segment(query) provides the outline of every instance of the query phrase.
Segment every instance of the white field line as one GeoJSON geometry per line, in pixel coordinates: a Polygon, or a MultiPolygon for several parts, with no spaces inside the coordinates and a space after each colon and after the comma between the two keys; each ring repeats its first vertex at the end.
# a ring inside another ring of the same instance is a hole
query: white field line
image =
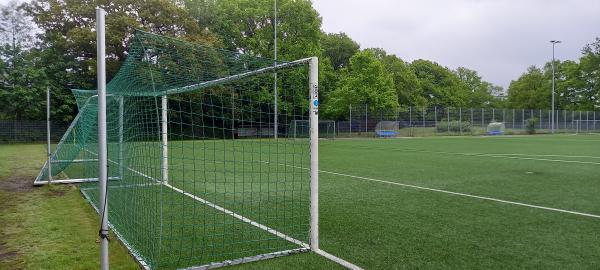
{"type": "Polygon", "coordinates": [[[566,155],[546,154],[529,154],[509,153],[488,153],[492,155],[507,156],[520,156],[541,157],[552,157],[573,158],[585,158],[596,159],[600,159],[600,156],[595,156],[575,155],[566,155]]]}
{"type": "MultiPolygon", "coordinates": [[[[486,157],[499,158],[512,159],[525,160],[542,161],[564,163],[589,164],[587,165],[600,165],[600,162],[568,160],[543,158],[528,157],[529,155],[513,154],[495,154],[477,153],[455,152],[436,151],[430,150],[426,150],[406,148],[386,148],[386,150],[395,150],[413,152],[452,155],[472,156],[481,157],[486,157]]],[[[561,156],[555,155],[558,157],[579,157],[596,158],[600,158],[600,157],[586,156],[561,156]]],[[[379,150],[383,148],[371,147],[357,147],[371,150],[375,148],[379,150]]],[[[532,156],[537,156],[541,157],[544,155],[531,155],[532,156]]],[[[550,157],[554,155],[546,155],[550,157]]]]}
{"type": "Polygon", "coordinates": [[[346,174],[334,172],[329,171],[319,170],[319,172],[335,175],[370,181],[400,186],[423,190],[438,192],[455,195],[479,199],[509,204],[533,208],[565,213],[596,218],[600,218],[600,215],[598,215],[580,212],[561,209],[541,206],[511,201],[482,196],[474,195],[463,193],[448,191],[444,190],[413,185],[394,182],[372,178],[365,177],[346,174]]]}
{"type": "MultiPolygon", "coordinates": [[[[497,202],[508,204],[521,206],[545,210],[558,212],[589,217],[596,218],[600,218],[600,215],[597,215],[588,213],[573,211],[563,209],[548,207],[505,200],[488,197],[469,194],[438,189],[425,187],[414,185],[395,182],[389,181],[366,177],[358,176],[347,174],[323,170],[319,170],[320,173],[323,173],[352,178],[375,182],[383,183],[388,184],[406,187],[417,189],[437,192],[461,196],[497,202]]],[[[307,170],[311,170],[308,168],[304,168],[302,167],[284,164],[277,164],[280,166],[284,166],[307,170]]],[[[262,161],[265,163],[271,163],[266,161],[262,161]]]]}
{"type": "MultiPolygon", "coordinates": [[[[158,180],[134,169],[127,167],[127,169],[131,171],[144,177],[148,178],[157,182],[157,184],[161,184],[177,192],[189,197],[206,205],[224,213],[240,220],[244,222],[266,231],[274,235],[293,243],[301,246],[305,248],[309,248],[308,244],[287,235],[265,225],[259,223],[253,220],[232,211],[209,201],[180,189],[169,184],[158,180]]],[[[111,160],[110,160],[110,162],[117,163],[111,160]]]]}
{"type": "Polygon", "coordinates": [[[168,187],[175,191],[176,191],[195,200],[207,205],[226,214],[238,219],[244,222],[266,231],[274,235],[301,246],[309,249],[309,245],[301,241],[291,237],[276,230],[265,225],[259,223],[225,208],[192,194],[184,191],[171,185],[167,183],[163,183],[163,185],[168,187]]]}
{"type": "Polygon", "coordinates": [[[335,256],[331,254],[320,249],[318,249],[314,252],[322,256],[339,264],[347,268],[347,269],[356,270],[362,270],[362,268],[345,260],[335,256]]]}
{"type": "Polygon", "coordinates": [[[459,155],[466,156],[487,157],[498,158],[515,159],[524,160],[545,161],[550,162],[569,163],[584,164],[596,165],[600,165],[600,162],[584,161],[569,160],[557,159],[542,158],[538,158],[523,156],[512,156],[500,154],[501,155],[495,154],[489,154],[471,153],[449,152],[438,151],[418,150],[408,150],[414,152],[431,153],[438,154],[459,155]]]}

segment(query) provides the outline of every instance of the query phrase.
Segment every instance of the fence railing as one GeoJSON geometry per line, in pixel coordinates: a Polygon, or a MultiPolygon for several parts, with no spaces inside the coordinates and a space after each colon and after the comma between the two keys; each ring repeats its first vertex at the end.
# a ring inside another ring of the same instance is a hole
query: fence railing
{"type": "Polygon", "coordinates": [[[600,112],[590,111],[577,111],[555,110],[553,127],[552,110],[526,109],[469,108],[421,108],[411,107],[407,109],[370,111],[368,105],[354,106],[349,106],[347,116],[336,122],[336,137],[375,136],[374,132],[378,123],[382,121],[396,121],[398,126],[398,136],[424,136],[447,135],[483,135],[488,133],[488,125],[493,122],[498,122],[504,125],[504,134],[552,133],[554,128],[554,133],[593,133],[600,132],[600,112]]]}
{"type": "MultiPolygon", "coordinates": [[[[34,142],[46,142],[47,126],[47,121],[23,120],[0,120],[0,143],[34,142]]],[[[67,124],[59,123],[51,123],[51,140],[55,142],[59,140],[62,137],[68,126],[67,124]]]]}

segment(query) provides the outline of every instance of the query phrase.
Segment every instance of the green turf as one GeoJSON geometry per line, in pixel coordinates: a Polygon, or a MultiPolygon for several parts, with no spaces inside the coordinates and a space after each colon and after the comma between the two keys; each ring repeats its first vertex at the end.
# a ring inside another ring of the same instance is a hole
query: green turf
{"type": "MultiPolygon", "coordinates": [[[[320,141],[320,241],[323,249],[367,269],[596,269],[600,267],[600,218],[558,212],[378,182],[373,180],[381,180],[566,210],[600,215],[600,185],[597,181],[600,168],[600,136],[541,135],[532,136],[402,138],[398,139],[345,139],[320,141]],[[341,176],[334,172],[358,177],[341,176]]],[[[266,238],[267,234],[234,219],[218,221],[236,229],[246,245],[209,248],[193,241],[215,233],[224,239],[235,238],[226,227],[216,228],[208,223],[213,230],[201,232],[196,229],[182,230],[171,236],[180,245],[195,245],[193,250],[233,255],[248,255],[256,246],[249,240],[266,238]]],[[[332,269],[337,265],[312,253],[307,253],[233,267],[247,269],[332,269]]],[[[291,220],[271,219],[260,215],[256,208],[244,208],[230,201],[252,200],[248,195],[224,192],[227,196],[211,198],[217,202],[280,230],[293,232],[300,239],[303,230],[285,227],[291,220]]],[[[253,169],[237,167],[238,173],[211,175],[208,186],[174,181],[173,185],[200,194],[219,194],[231,188],[255,190],[256,186],[235,182],[220,186],[214,184],[243,173],[251,173],[253,169]]],[[[193,176],[190,170],[204,171],[207,167],[191,169],[194,162],[189,162],[193,149],[206,149],[204,141],[173,142],[172,146],[181,152],[171,151],[171,166],[188,172],[187,177],[193,176]]],[[[172,220],[183,220],[200,212],[211,218],[218,216],[212,208],[188,207],[197,203],[185,198],[168,209],[172,220]]],[[[57,206],[68,205],[67,209],[83,209],[85,214],[66,223],[87,220],[93,239],[97,219],[78,194],[74,191],[71,196],[62,196],[67,201],[57,201],[57,206]]],[[[61,268],[56,266],[68,265],[75,255],[66,256],[63,260],[34,261],[25,268],[61,268]]],[[[267,173],[258,178],[269,182],[278,177],[275,162],[260,165],[267,173]]],[[[248,165],[268,157],[261,151],[250,151],[245,157],[248,165]]],[[[20,252],[12,261],[28,261],[25,247],[6,245],[20,252]]],[[[73,246],[47,245],[33,252],[57,251],[73,246]]],[[[182,259],[194,261],[180,254],[172,254],[171,260],[164,263],[175,265],[182,259]]],[[[76,257],[95,266],[97,253],[76,257]]],[[[50,205],[44,196],[36,195],[37,189],[31,195],[43,207],[50,205]]],[[[19,237],[20,242],[39,241],[40,236],[33,234],[19,237]]],[[[289,248],[283,242],[273,238],[271,248],[289,248]]],[[[40,162],[43,157],[42,146],[15,146],[20,147],[37,147],[40,162]]],[[[275,207],[259,196],[263,208],[275,207]]],[[[228,165],[216,165],[207,171],[223,170],[228,165]]],[[[174,172],[173,179],[184,179],[187,175],[174,172]]],[[[0,175],[12,175],[12,171],[1,171],[7,166],[0,166],[0,175]]],[[[35,174],[35,162],[30,160],[30,175],[35,174]]],[[[59,233],[57,241],[73,238],[59,233]]],[[[90,232],[81,230],[73,233],[84,236],[90,232]]],[[[49,211],[44,209],[29,209],[28,212],[49,211]]],[[[286,194],[277,194],[276,198],[286,198],[286,194]]],[[[218,260],[218,255],[203,258],[218,260]]],[[[116,248],[118,254],[124,250],[116,248]]]]}
{"type": "MultiPolygon", "coordinates": [[[[81,196],[77,187],[72,185],[48,186],[35,188],[31,185],[45,159],[45,148],[37,143],[24,145],[12,144],[10,145],[0,145],[0,233],[0,269],[97,269],[99,265],[99,246],[96,242],[99,220],[97,216],[81,196]]],[[[136,269],[137,265],[118,241],[110,241],[110,257],[112,269],[136,269]]]]}

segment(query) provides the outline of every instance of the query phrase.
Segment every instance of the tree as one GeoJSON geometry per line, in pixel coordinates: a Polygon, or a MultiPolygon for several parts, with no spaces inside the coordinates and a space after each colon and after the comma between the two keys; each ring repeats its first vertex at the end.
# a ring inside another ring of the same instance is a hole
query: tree
{"type": "Polygon", "coordinates": [[[468,92],[466,100],[466,106],[473,107],[487,107],[493,105],[497,105],[495,102],[497,98],[493,95],[498,95],[503,92],[502,88],[485,81],[478,75],[477,71],[468,69],[463,67],[459,67],[454,73],[456,74],[468,92]]]}
{"type": "MultiPolygon", "coordinates": [[[[388,55],[384,53],[381,57],[386,69],[392,76],[399,105],[405,108],[412,106],[423,107],[427,106],[427,100],[423,95],[422,89],[419,84],[419,82],[415,74],[406,62],[394,55],[388,55]]],[[[381,54],[382,50],[377,52],[381,54]]]]}
{"type": "Polygon", "coordinates": [[[331,59],[332,64],[334,69],[338,70],[344,67],[348,64],[350,58],[359,51],[360,47],[358,43],[357,43],[344,33],[340,32],[341,33],[323,33],[322,41],[321,42],[323,50],[323,55],[331,59]]]}
{"type": "Polygon", "coordinates": [[[583,56],[581,57],[579,66],[580,68],[579,73],[581,81],[581,87],[577,97],[580,109],[585,110],[594,110],[600,106],[600,37],[597,37],[594,42],[585,46],[582,51],[583,56]]]}
{"type": "Polygon", "coordinates": [[[429,100],[429,106],[456,107],[467,106],[468,93],[467,88],[461,83],[459,78],[449,69],[434,62],[419,59],[412,62],[410,66],[416,76],[420,86],[422,89],[423,97],[429,100]]]}
{"type": "MultiPolygon", "coordinates": [[[[189,0],[184,3],[198,21],[208,23],[207,29],[216,34],[223,40],[224,45],[228,50],[237,51],[257,56],[273,58],[274,50],[274,6],[272,0],[232,0],[228,1],[202,0],[189,0]]],[[[278,59],[293,60],[301,58],[320,55],[321,19],[309,0],[278,0],[278,20],[277,24],[278,38],[278,59]]]]}
{"type": "Polygon", "coordinates": [[[530,66],[525,73],[520,76],[517,80],[511,81],[508,90],[509,97],[508,101],[511,107],[519,109],[546,109],[550,108],[551,94],[551,85],[541,69],[535,66],[530,66]]]}
{"type": "Polygon", "coordinates": [[[22,5],[18,5],[14,0],[7,5],[0,7],[0,48],[0,103],[2,106],[0,109],[0,118],[14,119],[18,120],[29,119],[42,119],[45,99],[45,83],[46,81],[43,70],[35,53],[29,48],[32,46],[33,36],[32,31],[33,27],[30,17],[26,16],[22,5]]]}
{"type": "Polygon", "coordinates": [[[29,16],[26,16],[23,5],[19,5],[17,1],[13,0],[5,6],[0,6],[0,44],[9,46],[13,50],[18,48],[22,49],[26,49],[30,48],[34,40],[33,29],[33,25],[29,16]]]}
{"type": "Polygon", "coordinates": [[[95,33],[91,30],[95,29],[95,7],[99,6],[105,9],[109,15],[106,19],[107,78],[109,81],[117,71],[126,56],[127,45],[133,36],[133,28],[138,28],[150,32],[184,39],[211,45],[217,42],[216,38],[207,31],[199,26],[195,19],[183,8],[169,0],[136,0],[132,1],[121,0],[111,1],[109,5],[104,2],[90,2],[48,0],[34,0],[24,6],[27,12],[41,31],[37,48],[40,62],[46,63],[45,71],[51,84],[53,95],[64,99],[55,101],[53,107],[62,108],[62,113],[56,117],[65,121],[71,120],[75,110],[74,101],[68,88],[94,89],[96,84],[96,54],[95,33]]]}
{"type": "Polygon", "coordinates": [[[392,77],[386,70],[382,62],[381,63],[371,51],[366,50],[356,54],[350,58],[349,66],[342,69],[338,88],[331,93],[329,101],[330,111],[332,115],[339,117],[346,115],[350,104],[359,105],[367,104],[371,111],[391,110],[394,111],[399,107],[392,77]]]}

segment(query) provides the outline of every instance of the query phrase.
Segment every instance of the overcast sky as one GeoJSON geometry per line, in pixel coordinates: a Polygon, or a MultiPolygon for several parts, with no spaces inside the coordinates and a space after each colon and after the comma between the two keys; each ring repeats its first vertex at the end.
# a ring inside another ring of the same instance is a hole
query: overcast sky
{"type": "Polygon", "coordinates": [[[532,64],[540,66],[551,59],[552,49],[549,39],[558,39],[564,42],[556,46],[556,58],[577,60],[584,45],[593,42],[595,37],[600,36],[600,0],[425,0],[415,1],[383,0],[314,0],[314,6],[323,18],[323,30],[327,32],[344,32],[360,44],[362,48],[379,47],[408,61],[422,58],[432,60],[451,68],[462,66],[478,71],[484,79],[506,88],[512,80],[517,78],[532,64]]]}

